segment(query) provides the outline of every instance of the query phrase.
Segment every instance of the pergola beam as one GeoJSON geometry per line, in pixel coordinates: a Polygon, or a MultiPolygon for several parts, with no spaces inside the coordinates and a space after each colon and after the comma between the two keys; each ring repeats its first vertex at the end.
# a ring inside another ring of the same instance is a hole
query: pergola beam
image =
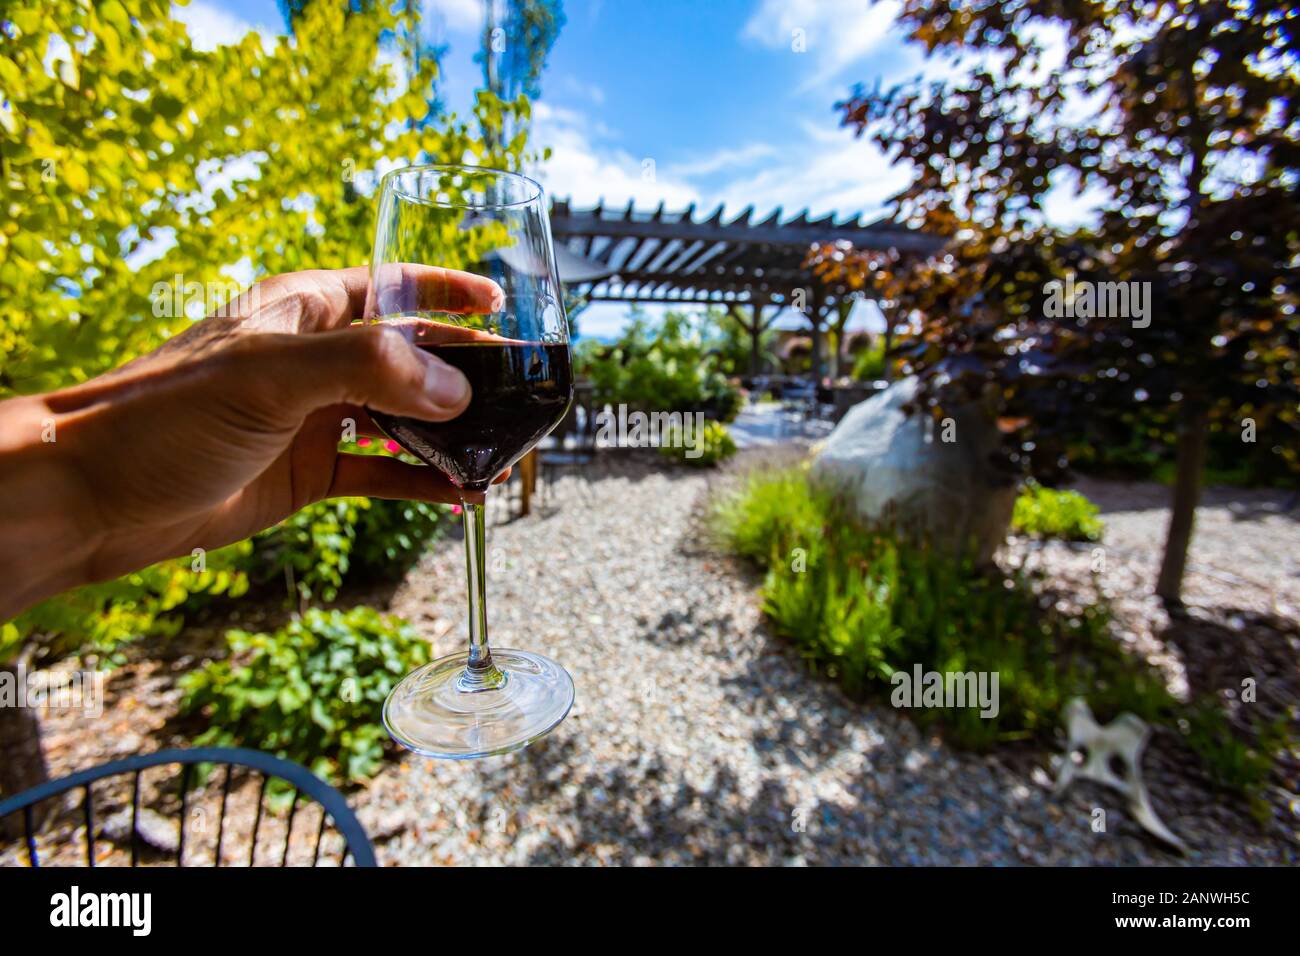
{"type": "Polygon", "coordinates": [[[859,249],[926,255],[940,251],[945,240],[884,222],[861,225],[857,216],[838,219],[833,213],[813,220],[807,210],[783,221],[779,208],[757,223],[751,206],[728,220],[721,205],[697,222],[694,203],[678,214],[666,212],[663,202],[650,213],[637,213],[630,202],[625,208],[575,210],[567,200],[557,200],[552,206],[552,233],[572,254],[594,260],[599,267],[583,272],[587,278],[570,283],[566,293],[593,302],[614,302],[728,306],[735,313],[749,306],[753,319],[740,321],[752,337],[751,368],[758,369],[758,347],[762,334],[802,288],[811,297],[804,315],[812,327],[813,373],[821,377],[827,313],[853,294],[865,297],[841,283],[824,286],[805,264],[811,247],[846,240],[859,249]]]}
{"type": "Polygon", "coordinates": [[[552,225],[556,238],[607,236],[612,238],[641,237],[647,238],[697,240],[709,243],[719,242],[804,247],[814,244],[845,240],[878,249],[893,247],[901,251],[933,252],[937,247],[933,238],[922,233],[886,227],[871,227],[800,224],[793,226],[760,224],[756,225],[724,224],[713,219],[703,222],[609,219],[582,212],[574,212],[552,225]]]}

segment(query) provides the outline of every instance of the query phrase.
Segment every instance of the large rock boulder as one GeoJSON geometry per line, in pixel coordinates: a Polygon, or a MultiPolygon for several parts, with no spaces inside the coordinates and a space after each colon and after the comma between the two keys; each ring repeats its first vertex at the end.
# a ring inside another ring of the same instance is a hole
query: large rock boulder
{"type": "Polygon", "coordinates": [[[922,410],[907,415],[902,408],[916,397],[918,382],[909,376],[851,409],[836,427],[813,462],[813,480],[844,495],[857,515],[867,524],[888,523],[905,532],[957,549],[973,543],[979,561],[988,562],[1007,535],[1017,490],[1016,483],[989,464],[999,438],[996,428],[981,409],[969,405],[951,410],[950,420],[938,423],[922,410]]]}

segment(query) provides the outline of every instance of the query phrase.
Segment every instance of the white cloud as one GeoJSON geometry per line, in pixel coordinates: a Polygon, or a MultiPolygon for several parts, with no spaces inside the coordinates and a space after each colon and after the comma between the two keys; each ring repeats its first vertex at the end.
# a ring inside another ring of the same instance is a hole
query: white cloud
{"type": "MultiPolygon", "coordinates": [[[[554,197],[571,197],[576,205],[591,205],[603,198],[607,205],[625,205],[630,198],[639,210],[653,209],[661,199],[674,212],[695,201],[700,212],[707,214],[720,202],[725,202],[728,216],[738,215],[747,204],[755,205],[754,221],[762,221],[780,204],[787,219],[809,206],[813,216],[834,211],[839,219],[862,211],[868,220],[879,217],[884,201],[909,181],[906,166],[892,166],[876,146],[836,127],[831,117],[819,125],[805,121],[777,142],[757,142],[674,164],[660,164],[653,182],[642,178],[642,160],[613,144],[617,133],[574,112],[540,102],[536,105],[534,143],[553,147],[553,156],[538,174],[554,197]],[[696,178],[737,170],[742,171],[714,189],[703,189],[696,178]]],[[[583,336],[616,336],[626,324],[629,306],[621,303],[596,303],[581,312],[577,321],[583,336]]],[[[851,321],[852,327],[872,327],[871,308],[860,308],[851,321]]],[[[795,327],[804,321],[796,316],[783,316],[778,324],[795,327]]],[[[648,306],[650,318],[660,318],[666,306],[648,306]]]]}
{"type": "Polygon", "coordinates": [[[423,11],[426,15],[433,14],[439,16],[451,32],[478,33],[483,27],[484,21],[482,0],[424,0],[423,11]]]}
{"type": "Polygon", "coordinates": [[[669,208],[679,208],[699,199],[698,191],[682,179],[670,175],[649,157],[637,157],[607,142],[612,133],[602,126],[590,123],[580,114],[539,101],[534,106],[534,123],[532,141],[538,147],[551,147],[552,155],[537,173],[552,197],[570,197],[578,205],[591,205],[603,199],[607,205],[625,205],[630,199],[639,207],[653,207],[663,200],[669,208]]]}
{"type": "Polygon", "coordinates": [[[795,134],[783,139],[785,145],[775,151],[776,158],[758,172],[732,180],[724,188],[722,198],[739,206],[753,203],[760,218],[779,204],[788,218],[807,208],[813,218],[832,212],[841,217],[863,212],[868,220],[879,216],[887,199],[906,185],[909,180],[908,166],[902,164],[892,165],[882,152],[865,138],[856,139],[846,130],[838,129],[833,122],[818,124],[804,122],[795,134]]]}
{"type": "Polygon", "coordinates": [[[755,142],[740,148],[723,148],[698,158],[671,164],[671,172],[676,176],[683,177],[704,176],[735,167],[752,166],[755,162],[771,156],[777,152],[775,147],[767,143],[755,142]]]}
{"type": "Polygon", "coordinates": [[[886,200],[908,183],[907,166],[892,166],[876,146],[837,127],[832,117],[823,123],[803,122],[774,142],[756,142],[671,164],[635,155],[617,145],[617,132],[580,114],[542,101],[535,104],[533,144],[552,148],[552,156],[536,173],[552,196],[571,198],[576,205],[592,205],[601,200],[608,206],[624,205],[631,199],[638,209],[653,209],[662,200],[671,211],[693,202],[705,213],[724,202],[730,215],[738,215],[747,204],[755,207],[754,221],[761,221],[779,205],[790,218],[807,207],[813,216],[834,212],[840,217],[863,212],[869,220],[879,215],[886,200]],[[699,180],[711,176],[712,188],[706,188],[699,180]]]}
{"type": "Polygon", "coordinates": [[[890,34],[901,5],[897,0],[885,0],[869,3],[864,0],[764,0],[743,27],[741,37],[772,49],[783,49],[806,59],[809,72],[800,89],[804,91],[823,85],[835,77],[848,65],[877,48],[890,34]]]}
{"type": "Polygon", "coordinates": [[[276,32],[262,25],[252,23],[202,0],[195,0],[185,6],[173,4],[171,11],[172,18],[186,25],[192,45],[196,50],[209,51],[219,46],[237,44],[250,32],[257,31],[262,37],[264,47],[269,50],[273,49],[277,41],[276,32]]]}

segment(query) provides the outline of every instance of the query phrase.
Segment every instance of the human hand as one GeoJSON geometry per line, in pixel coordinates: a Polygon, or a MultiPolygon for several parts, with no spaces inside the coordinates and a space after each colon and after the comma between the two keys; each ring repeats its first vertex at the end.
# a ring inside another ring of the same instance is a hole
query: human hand
{"type": "MultiPolygon", "coordinates": [[[[448,502],[467,498],[437,471],[388,457],[340,454],[336,448],[350,419],[358,435],[379,435],[364,408],[434,421],[448,420],[466,409],[470,385],[458,370],[410,344],[399,330],[381,325],[350,325],[364,315],[369,272],[355,268],[279,275],[257,285],[219,315],[202,320],[154,352],[80,386],[0,403],[0,533],[0,611],[6,617],[49,594],[85,582],[110,579],[160,560],[239,541],[322,498],[353,495],[448,502]]],[[[463,313],[496,311],[502,291],[489,278],[431,267],[407,266],[404,274],[433,310],[463,313]]]]}

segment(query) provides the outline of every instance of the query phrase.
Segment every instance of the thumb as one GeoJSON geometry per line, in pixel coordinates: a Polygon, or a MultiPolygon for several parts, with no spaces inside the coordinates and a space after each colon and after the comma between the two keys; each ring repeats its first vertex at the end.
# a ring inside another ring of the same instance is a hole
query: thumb
{"type": "Polygon", "coordinates": [[[470,401],[470,383],[458,369],[411,344],[397,327],[371,324],[312,334],[259,336],[258,377],[273,388],[281,405],[303,416],[320,407],[342,402],[363,405],[382,412],[434,421],[449,420],[462,412],[470,401]]]}

